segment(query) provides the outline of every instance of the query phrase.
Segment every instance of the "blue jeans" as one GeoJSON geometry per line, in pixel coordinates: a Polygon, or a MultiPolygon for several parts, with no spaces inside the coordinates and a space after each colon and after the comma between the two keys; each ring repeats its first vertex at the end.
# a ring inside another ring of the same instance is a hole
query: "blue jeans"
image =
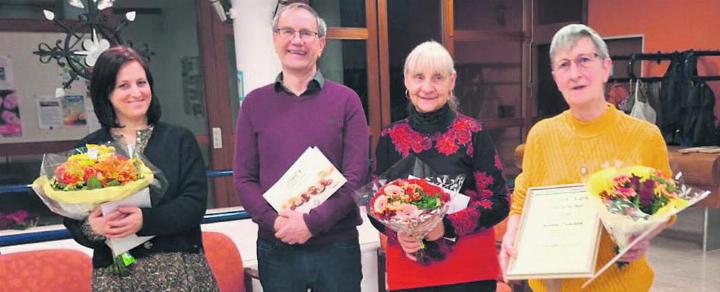
{"type": "Polygon", "coordinates": [[[362,274],[360,249],[358,239],[336,242],[314,246],[288,245],[280,242],[258,239],[257,244],[258,268],[263,291],[268,292],[306,292],[308,288],[315,292],[337,291],[342,292],[360,292],[362,274]]]}

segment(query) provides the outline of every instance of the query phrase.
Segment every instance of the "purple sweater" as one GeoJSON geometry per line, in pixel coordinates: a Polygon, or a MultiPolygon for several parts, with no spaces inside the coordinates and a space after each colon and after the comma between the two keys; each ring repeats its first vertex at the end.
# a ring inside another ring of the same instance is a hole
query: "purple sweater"
{"type": "Polygon", "coordinates": [[[304,96],[294,96],[275,89],[273,84],[259,88],[248,94],[241,107],[237,122],[235,141],[234,176],[235,188],[245,209],[259,226],[259,238],[267,240],[278,240],[274,235],[274,222],[278,214],[261,195],[273,185],[308,147],[316,145],[349,181],[322,204],[303,216],[313,236],[306,244],[320,244],[339,239],[358,238],[357,227],[362,221],[353,196],[353,191],[366,183],[369,154],[369,132],[363,109],[358,96],[352,89],[326,79],[320,91],[304,96]]]}

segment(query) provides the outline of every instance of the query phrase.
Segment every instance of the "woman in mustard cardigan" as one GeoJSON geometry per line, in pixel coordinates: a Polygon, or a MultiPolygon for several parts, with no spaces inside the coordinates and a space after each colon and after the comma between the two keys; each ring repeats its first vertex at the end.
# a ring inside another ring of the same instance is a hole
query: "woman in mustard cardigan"
{"type": "MultiPolygon", "coordinates": [[[[666,175],[670,175],[667,147],[659,130],[655,125],[626,115],[604,100],[604,85],[608,80],[612,66],[606,44],[594,30],[582,24],[571,24],[560,29],[551,40],[550,54],[553,77],[570,109],[558,115],[538,122],[529,132],[526,143],[521,173],[516,179],[507,231],[504,237],[500,257],[501,264],[505,270],[509,258],[515,253],[514,244],[527,190],[532,187],[579,183],[584,176],[600,169],[604,164],[619,161],[624,165],[644,165],[658,169],[666,175]]],[[[649,242],[649,238],[624,255],[621,261],[630,263],[620,268],[615,265],[590,284],[584,291],[648,291],[652,285],[654,274],[645,255],[649,242]]],[[[588,279],[566,279],[558,281],[547,282],[532,279],[529,284],[534,291],[547,291],[549,282],[559,291],[581,291],[580,287],[588,279]]],[[[615,255],[615,244],[603,228],[598,256],[597,266],[601,267],[615,255]]]]}

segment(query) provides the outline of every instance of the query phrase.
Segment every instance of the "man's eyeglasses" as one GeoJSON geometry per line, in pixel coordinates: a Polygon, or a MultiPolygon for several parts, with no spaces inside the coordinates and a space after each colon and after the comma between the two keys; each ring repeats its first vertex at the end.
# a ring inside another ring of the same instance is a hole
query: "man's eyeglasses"
{"type": "Polygon", "coordinates": [[[279,28],[274,31],[281,37],[285,39],[293,39],[297,32],[301,40],[306,42],[314,40],[318,36],[320,35],[316,32],[304,29],[297,31],[295,29],[286,27],[287,28],[279,28]]]}
{"type": "Polygon", "coordinates": [[[583,54],[579,55],[573,60],[566,59],[560,60],[557,64],[553,65],[553,71],[559,72],[561,73],[565,73],[569,71],[573,62],[575,63],[577,67],[585,69],[589,68],[592,64],[599,56],[596,52],[591,54],[583,54]]]}

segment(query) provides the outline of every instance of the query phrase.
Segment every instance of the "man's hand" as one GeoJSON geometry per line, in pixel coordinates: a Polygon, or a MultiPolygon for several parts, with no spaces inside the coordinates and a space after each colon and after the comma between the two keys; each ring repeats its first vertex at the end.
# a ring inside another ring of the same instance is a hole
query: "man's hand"
{"type": "Polygon", "coordinates": [[[417,258],[413,254],[420,250],[422,246],[421,240],[416,239],[412,237],[401,231],[397,233],[398,242],[405,253],[406,257],[414,261],[417,261],[417,258]]]}
{"type": "Polygon", "coordinates": [[[283,217],[287,218],[287,222],[281,226],[279,230],[275,233],[275,236],[282,241],[288,244],[303,244],[313,236],[306,224],[302,213],[295,211],[284,211],[280,213],[278,218],[283,217]]]}
{"type": "Polygon", "coordinates": [[[119,213],[123,215],[116,218],[108,219],[107,224],[109,228],[106,231],[105,236],[109,238],[122,238],[136,233],[143,227],[143,220],[142,211],[137,207],[119,207],[115,213],[119,213]]]}
{"type": "Polygon", "coordinates": [[[284,226],[287,224],[288,218],[279,215],[274,222],[274,231],[277,232],[284,226]]]}

